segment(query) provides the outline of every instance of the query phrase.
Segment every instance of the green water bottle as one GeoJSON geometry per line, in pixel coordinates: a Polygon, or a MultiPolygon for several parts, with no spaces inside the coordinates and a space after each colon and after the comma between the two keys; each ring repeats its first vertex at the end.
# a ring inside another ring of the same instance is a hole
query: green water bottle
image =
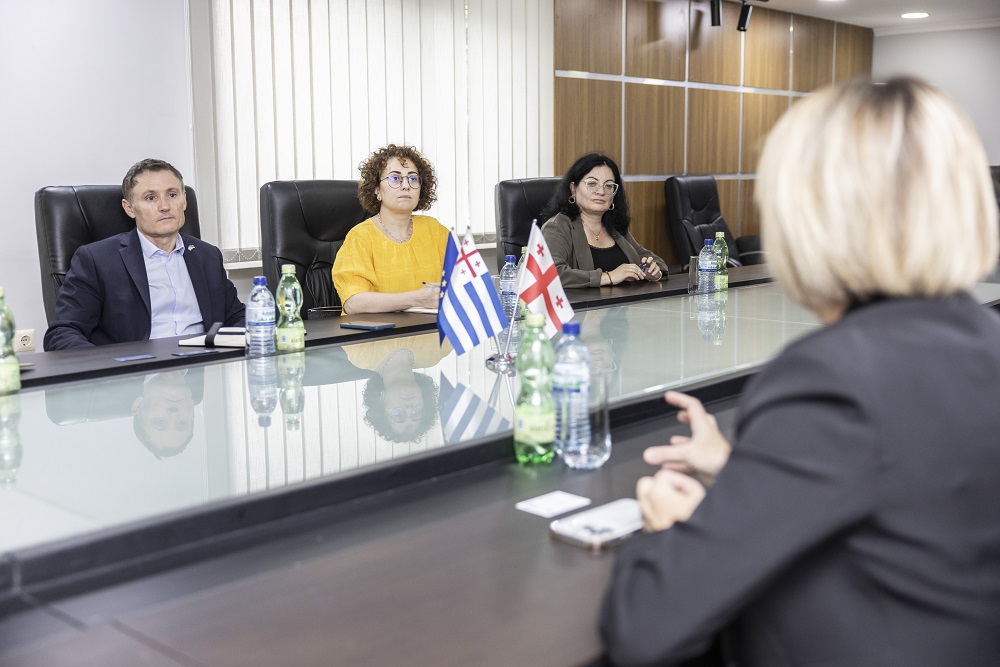
{"type": "Polygon", "coordinates": [[[303,294],[302,289],[296,277],[294,264],[282,264],[282,276],[279,281],[276,296],[279,315],[277,323],[277,351],[282,352],[291,352],[304,350],[305,345],[305,328],[300,312],[303,301],[303,294]]]}
{"type": "Polygon", "coordinates": [[[12,394],[17,392],[21,389],[20,372],[20,366],[14,349],[15,325],[13,316],[5,301],[5,290],[0,286],[0,395],[12,394]]]}
{"type": "Polygon", "coordinates": [[[728,289],[728,270],[729,250],[722,231],[717,231],[712,247],[712,250],[718,262],[718,267],[715,280],[716,282],[716,291],[720,291],[728,289]]]}
{"type": "Polygon", "coordinates": [[[553,347],[544,331],[544,314],[528,313],[525,319],[526,330],[522,338],[516,364],[517,373],[520,379],[520,392],[515,405],[514,444],[516,457],[519,463],[534,464],[549,464],[554,458],[555,422],[555,406],[552,393],[552,375],[555,358],[553,347]]]}

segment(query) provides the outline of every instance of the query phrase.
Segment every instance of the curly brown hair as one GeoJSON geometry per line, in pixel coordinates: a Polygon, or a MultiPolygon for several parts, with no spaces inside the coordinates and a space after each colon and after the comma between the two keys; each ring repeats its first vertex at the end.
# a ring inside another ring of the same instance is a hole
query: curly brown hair
{"type": "Polygon", "coordinates": [[[376,151],[359,165],[361,178],[358,184],[358,199],[367,212],[376,213],[381,209],[377,194],[383,171],[391,158],[396,158],[403,162],[409,162],[414,165],[421,181],[419,198],[415,210],[427,210],[436,200],[436,178],[432,164],[413,147],[391,144],[376,151]]]}

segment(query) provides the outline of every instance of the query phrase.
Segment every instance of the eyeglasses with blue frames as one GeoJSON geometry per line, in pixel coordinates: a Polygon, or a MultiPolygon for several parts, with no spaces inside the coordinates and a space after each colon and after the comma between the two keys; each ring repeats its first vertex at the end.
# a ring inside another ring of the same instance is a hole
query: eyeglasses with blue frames
{"type": "Polygon", "coordinates": [[[386,181],[389,186],[394,189],[399,189],[404,181],[405,180],[409,187],[415,189],[420,188],[421,180],[419,176],[415,174],[410,174],[405,176],[397,174],[391,174],[382,179],[382,180],[386,181]]]}
{"type": "Polygon", "coordinates": [[[408,418],[411,420],[419,420],[422,415],[422,407],[412,407],[408,410],[401,408],[396,408],[388,412],[389,415],[393,422],[398,423],[403,423],[408,418]]]}
{"type": "Polygon", "coordinates": [[[589,192],[596,193],[603,189],[604,194],[612,195],[616,194],[619,186],[616,182],[610,181],[601,184],[595,177],[582,181],[582,185],[586,187],[589,192]]]}

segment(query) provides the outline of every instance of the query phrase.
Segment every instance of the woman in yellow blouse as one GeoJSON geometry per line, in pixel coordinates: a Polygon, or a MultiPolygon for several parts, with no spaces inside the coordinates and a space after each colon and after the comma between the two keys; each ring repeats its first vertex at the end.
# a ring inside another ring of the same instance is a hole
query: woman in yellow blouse
{"type": "Polygon", "coordinates": [[[440,277],[449,231],[431,216],[412,215],[414,211],[427,210],[436,199],[436,178],[431,165],[415,148],[390,144],[374,153],[360,165],[361,177],[358,188],[358,197],[363,207],[376,215],[351,229],[338,253],[332,271],[333,282],[342,302],[344,314],[392,312],[413,307],[437,308],[440,277]]]}

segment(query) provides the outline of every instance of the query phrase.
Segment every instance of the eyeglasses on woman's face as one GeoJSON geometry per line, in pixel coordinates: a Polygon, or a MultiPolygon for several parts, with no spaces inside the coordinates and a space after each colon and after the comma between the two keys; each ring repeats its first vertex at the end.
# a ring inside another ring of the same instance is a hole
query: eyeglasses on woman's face
{"type": "Polygon", "coordinates": [[[392,421],[396,423],[403,423],[408,418],[411,420],[419,420],[422,415],[422,407],[412,407],[408,409],[402,408],[396,408],[387,412],[392,421]]]}
{"type": "Polygon", "coordinates": [[[612,195],[616,194],[619,186],[615,181],[608,181],[602,184],[596,178],[590,178],[582,181],[582,185],[591,193],[597,193],[603,190],[604,194],[612,195]]]}
{"type": "Polygon", "coordinates": [[[410,174],[405,176],[397,174],[391,174],[382,179],[382,180],[386,181],[389,186],[394,189],[399,189],[404,181],[404,180],[410,188],[416,189],[420,187],[421,181],[419,176],[415,174],[410,174]]]}

